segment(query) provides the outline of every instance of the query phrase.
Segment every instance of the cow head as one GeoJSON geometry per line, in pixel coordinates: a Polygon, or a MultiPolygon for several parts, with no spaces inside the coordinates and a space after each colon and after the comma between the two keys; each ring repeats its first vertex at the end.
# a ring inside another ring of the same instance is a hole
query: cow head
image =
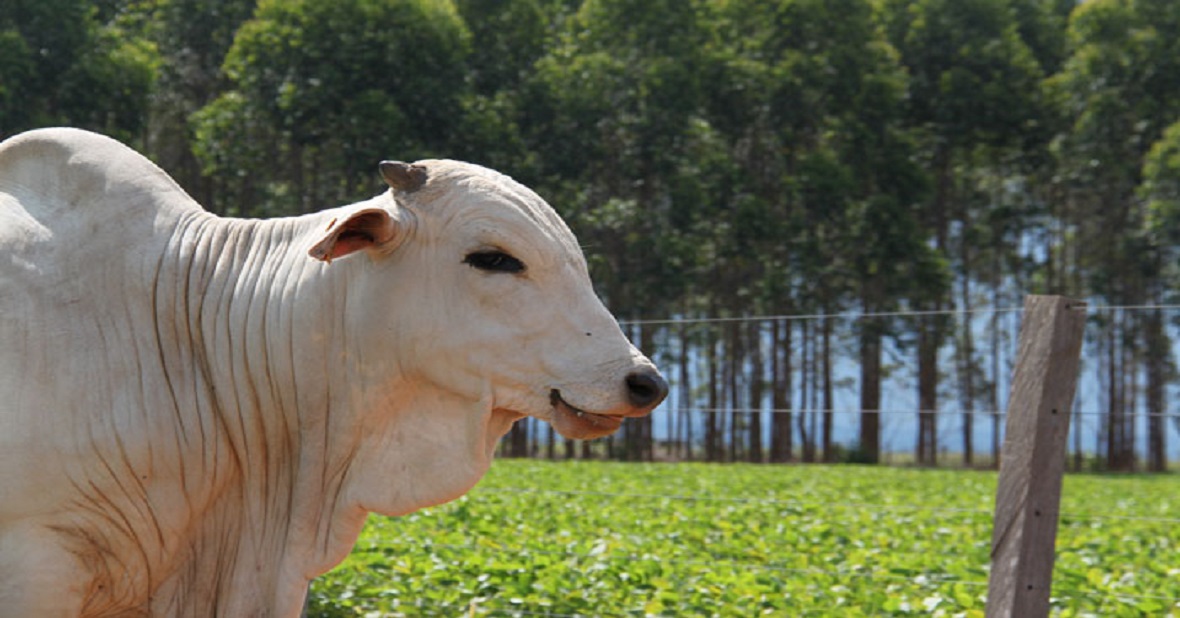
{"type": "Polygon", "coordinates": [[[365,308],[359,328],[368,334],[361,347],[397,351],[380,361],[363,363],[360,371],[376,380],[391,374],[415,390],[428,383],[435,397],[463,403],[446,412],[434,411],[436,420],[462,407],[467,418],[452,423],[485,424],[483,429],[450,425],[448,432],[476,431],[488,458],[496,440],[518,419],[528,415],[549,422],[563,436],[582,440],[612,434],[626,418],[646,415],[667,395],[667,384],[650,361],[627,340],[617,323],[595,295],[581,250],[569,228],[543,199],[510,178],[476,165],[432,160],[415,163],[383,162],[380,171],[392,190],[339,215],[309,252],[325,262],[357,253],[369,254],[348,258],[365,269],[365,297],[356,302],[365,308]]]}

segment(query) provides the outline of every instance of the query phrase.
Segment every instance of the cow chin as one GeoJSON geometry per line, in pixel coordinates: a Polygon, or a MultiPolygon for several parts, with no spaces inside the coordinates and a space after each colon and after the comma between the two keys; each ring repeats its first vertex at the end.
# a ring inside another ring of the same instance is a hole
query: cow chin
{"type": "Polygon", "coordinates": [[[565,438],[583,440],[593,439],[608,436],[617,431],[621,425],[624,417],[620,416],[596,414],[583,411],[570,405],[558,396],[554,396],[550,421],[555,430],[565,438]]]}

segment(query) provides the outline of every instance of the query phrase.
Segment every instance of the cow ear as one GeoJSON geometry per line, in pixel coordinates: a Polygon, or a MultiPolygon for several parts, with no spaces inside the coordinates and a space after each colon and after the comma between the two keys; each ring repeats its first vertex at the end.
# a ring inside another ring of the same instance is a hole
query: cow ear
{"type": "Polygon", "coordinates": [[[311,257],[329,263],[334,259],[345,256],[360,250],[391,249],[393,242],[397,239],[398,223],[390,213],[381,208],[368,208],[351,213],[343,222],[335,219],[330,223],[324,235],[308,252],[311,257]]]}

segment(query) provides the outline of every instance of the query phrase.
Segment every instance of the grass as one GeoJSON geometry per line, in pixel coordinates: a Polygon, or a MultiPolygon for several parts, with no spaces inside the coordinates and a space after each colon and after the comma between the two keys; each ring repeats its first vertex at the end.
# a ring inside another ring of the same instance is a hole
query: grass
{"type": "MultiPolygon", "coordinates": [[[[313,585],[309,616],[870,616],[891,615],[982,616],[986,597],[995,482],[995,473],[846,466],[777,466],[528,461],[502,459],[472,492],[458,501],[401,518],[372,517],[351,557],[313,585]]],[[[1180,476],[1125,477],[1075,475],[1066,478],[1053,591],[1053,614],[1059,616],[1180,616],[1180,476]]]]}

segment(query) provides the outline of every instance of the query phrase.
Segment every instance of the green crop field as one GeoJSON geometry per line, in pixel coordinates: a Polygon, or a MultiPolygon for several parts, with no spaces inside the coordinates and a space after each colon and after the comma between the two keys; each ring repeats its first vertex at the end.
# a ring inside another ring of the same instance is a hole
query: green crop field
{"type": "MultiPolygon", "coordinates": [[[[313,584],[309,616],[870,616],[891,615],[982,616],[986,597],[995,473],[842,466],[780,466],[500,461],[471,493],[455,502],[400,518],[372,517],[350,559],[313,584]]],[[[1059,616],[1180,616],[1180,476],[1122,477],[1081,475],[1066,477],[1053,592],[1053,613],[1059,616]]]]}

